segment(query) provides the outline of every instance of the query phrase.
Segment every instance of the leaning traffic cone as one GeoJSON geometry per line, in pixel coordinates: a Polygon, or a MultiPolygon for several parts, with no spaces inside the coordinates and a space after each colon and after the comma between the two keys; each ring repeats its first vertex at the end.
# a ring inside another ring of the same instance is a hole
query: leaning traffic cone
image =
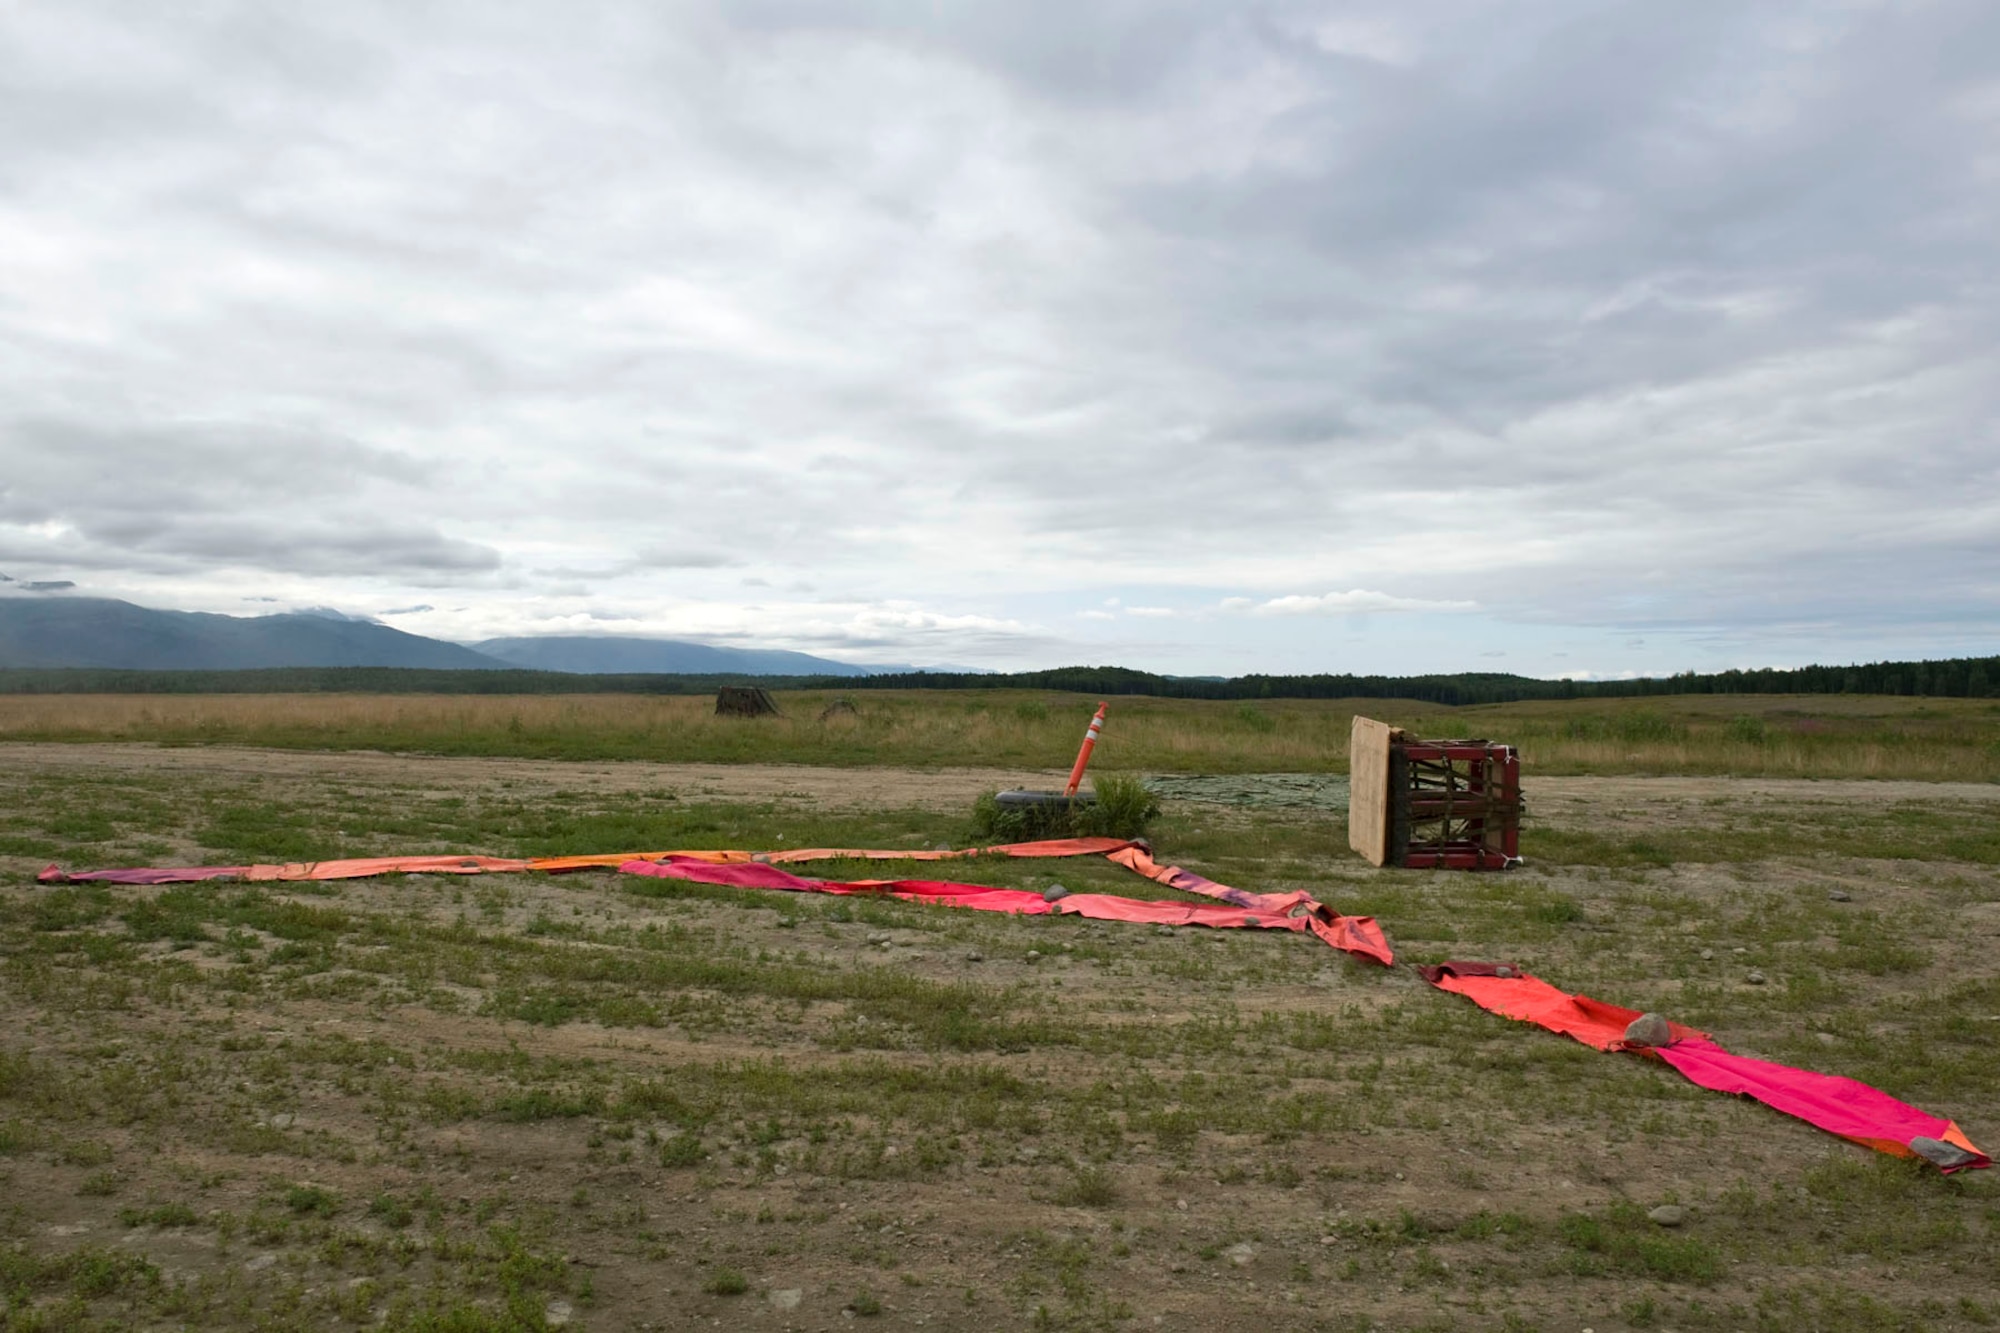
{"type": "Polygon", "coordinates": [[[1063,793],[1067,797],[1076,796],[1102,727],[1108,705],[1101,701],[1089,725],[1063,793]]]}

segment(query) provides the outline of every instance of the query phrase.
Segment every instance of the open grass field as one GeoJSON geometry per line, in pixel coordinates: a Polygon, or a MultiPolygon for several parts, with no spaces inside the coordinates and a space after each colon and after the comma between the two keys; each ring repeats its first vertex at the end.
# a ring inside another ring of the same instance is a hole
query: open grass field
{"type": "MultiPolygon", "coordinates": [[[[212,695],[0,695],[0,741],[128,741],[563,759],[837,765],[1067,768],[1094,702],[1084,696],[1011,690],[982,691],[858,691],[848,696],[854,711],[827,711],[839,694],[789,691],[778,696],[785,717],[750,721],[714,717],[711,699],[678,696],[212,695]]],[[[1114,700],[1102,749],[1103,761],[1128,770],[1161,773],[1344,772],[1349,722],[1356,710],[1429,735],[1490,737],[1515,742],[1540,773],[1666,773],[2000,781],[2000,700],[1859,696],[1689,695],[1650,699],[1551,701],[1456,708],[1390,700],[1212,702],[1129,697],[1114,700]]]]}
{"type": "MultiPolygon", "coordinates": [[[[0,1329],[171,1328],[436,1330],[769,1328],[1949,1330],[2000,1327],[2000,1172],[1941,1177],[1689,1084],[1651,1062],[1598,1054],[1296,936],[1090,924],[590,875],[129,888],[37,888],[40,866],[286,860],[393,852],[562,853],[644,847],[961,844],[979,790],[1059,777],[1087,713],[1072,696],[856,696],[859,718],[817,723],[819,700],[786,696],[789,723],[718,724],[686,700],[0,699],[0,1329]],[[1648,1208],[1684,1204],[1685,1226],[1655,1227],[1648,1208]]],[[[1706,1027],[1733,1050],[1860,1078],[1958,1122],[1988,1150],[2000,1139],[2000,717],[1987,701],[1694,699],[1463,710],[1368,708],[1420,728],[1520,740],[1528,757],[1527,869],[1496,877],[1371,870],[1347,853],[1341,787],[1347,707],[1115,701],[1100,763],[1172,776],[1153,840],[1161,857],[1250,890],[1305,888],[1344,911],[1376,914],[1404,961],[1511,959],[1560,985],[1706,1027]]],[[[950,873],[983,882],[1171,896],[1102,862],[971,862],[950,873]]],[[[936,870],[894,863],[814,867],[830,878],[936,870]]]]}

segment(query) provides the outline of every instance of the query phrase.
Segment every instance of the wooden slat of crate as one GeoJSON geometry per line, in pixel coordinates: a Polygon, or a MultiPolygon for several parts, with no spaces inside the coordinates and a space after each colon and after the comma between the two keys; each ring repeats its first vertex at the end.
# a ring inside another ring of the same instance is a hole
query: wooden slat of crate
{"type": "Polygon", "coordinates": [[[1357,715],[1353,718],[1350,741],[1350,793],[1349,830],[1350,846],[1376,867],[1386,865],[1391,853],[1391,754],[1393,744],[1404,736],[1401,730],[1375,720],[1357,715]]]}

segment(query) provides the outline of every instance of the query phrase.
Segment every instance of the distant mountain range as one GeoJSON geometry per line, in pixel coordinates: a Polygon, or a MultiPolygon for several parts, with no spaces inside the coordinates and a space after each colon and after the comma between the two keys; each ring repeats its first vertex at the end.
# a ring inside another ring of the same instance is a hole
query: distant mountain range
{"type": "Polygon", "coordinates": [[[790,651],[720,647],[678,640],[604,636],[504,637],[469,646],[424,637],[322,608],[252,617],[151,609],[120,600],[58,595],[59,588],[6,582],[29,595],[0,595],[0,668],[78,667],[147,670],[233,670],[282,667],[387,667],[467,670],[517,668],[575,674],[715,674],[855,677],[916,670],[904,665],[860,666],[790,651]]]}
{"type": "Polygon", "coordinates": [[[597,636],[503,637],[476,643],[471,648],[512,667],[578,674],[670,674],[821,675],[862,676],[913,669],[904,667],[871,667],[842,663],[794,651],[729,648],[675,640],[597,636]]]}

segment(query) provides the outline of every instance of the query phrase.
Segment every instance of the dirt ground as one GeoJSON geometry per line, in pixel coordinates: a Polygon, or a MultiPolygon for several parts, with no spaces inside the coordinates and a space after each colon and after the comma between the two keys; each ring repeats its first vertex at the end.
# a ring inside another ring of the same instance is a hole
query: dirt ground
{"type": "MultiPolygon", "coordinates": [[[[1926,1176],[1770,1113],[1514,1024],[1297,935],[1157,929],[719,890],[644,896],[613,876],[410,878],[251,889],[49,891],[31,884],[43,853],[0,855],[7,924],[0,951],[0,1180],[21,1327],[842,1328],[851,1326],[1244,1329],[1977,1328],[2000,1318],[2000,1194],[1987,1179],[1926,1176]],[[1690,1214],[1670,1230],[1645,1217],[1663,1202],[1690,1214]]],[[[1731,1048],[1876,1079],[2000,1138],[1989,1049],[2000,1031],[2000,877],[1990,859],[1904,856],[1893,819],[1921,802],[1959,823],[1992,819],[2000,787],[1662,777],[1530,780],[1536,826],[1560,833],[1679,831],[1703,857],[1629,866],[1573,850],[1505,878],[1371,871],[1348,856],[1321,779],[1255,775],[1168,795],[1160,852],[1244,888],[1311,887],[1330,904],[1378,915],[1402,956],[1520,958],[1556,982],[1709,1026],[1731,1048]],[[1731,821],[1780,819],[1809,833],[1861,817],[1892,820],[1866,855],[1772,854],[1731,821]]],[[[929,842],[984,789],[1059,784],[1061,773],[540,762],[116,745],[0,745],[0,809],[72,865],[143,845],[214,851],[247,802],[385,850],[455,844],[553,808],[608,821],[645,802],[666,829],[772,847],[806,810],[929,842]],[[356,812],[387,810],[431,821],[360,828],[356,812]]],[[[977,868],[1016,883],[1155,896],[1160,890],[1099,863],[977,868]]]]}
{"type": "Polygon", "coordinates": [[[531,791],[566,790],[600,795],[669,790],[726,801],[793,800],[836,809],[871,808],[963,809],[980,792],[1009,787],[1061,788],[1067,772],[957,768],[925,769],[874,768],[860,769],[758,764],[682,764],[623,761],[602,763],[396,755],[371,752],[309,752],[230,747],[165,747],[147,743],[75,745],[0,742],[0,772],[56,775],[69,772],[227,775],[270,782],[312,785],[335,781],[389,786],[417,784],[430,791],[473,790],[504,783],[521,784],[531,791]]]}
{"type": "MultiPolygon", "coordinates": [[[[840,768],[779,764],[685,764],[621,761],[604,763],[423,756],[350,751],[329,753],[219,746],[169,747],[146,743],[57,744],[0,742],[0,773],[51,776],[67,773],[212,774],[309,785],[353,781],[388,786],[419,784],[428,790],[476,789],[510,781],[533,789],[582,791],[598,794],[675,790],[726,801],[794,800],[834,809],[873,808],[961,809],[979,793],[997,788],[1060,788],[1068,774],[1060,770],[840,768]]],[[[1923,798],[2000,805],[2000,784],[1666,776],[1662,777],[1536,777],[1530,785],[1532,809],[1550,817],[1570,816],[1587,807],[1615,807],[1630,811],[1704,801],[1881,805],[1923,798]]],[[[1345,809],[1345,779],[1314,774],[1237,774],[1208,777],[1180,775],[1151,779],[1169,799],[1196,804],[1345,809]]]]}

